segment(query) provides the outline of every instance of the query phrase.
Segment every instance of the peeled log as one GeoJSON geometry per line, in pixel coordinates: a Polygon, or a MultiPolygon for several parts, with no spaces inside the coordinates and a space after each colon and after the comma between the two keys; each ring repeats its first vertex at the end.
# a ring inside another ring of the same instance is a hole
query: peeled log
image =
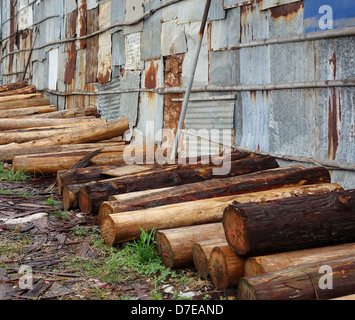
{"type": "Polygon", "coordinates": [[[346,191],[335,191],[318,195],[306,195],[261,203],[234,204],[227,207],[224,212],[223,219],[227,242],[238,255],[247,255],[251,256],[264,255],[288,251],[305,249],[323,246],[332,245],[355,241],[355,189],[346,191]]]}
{"type": "Polygon", "coordinates": [[[28,85],[27,81],[23,80],[25,81],[20,81],[7,84],[1,85],[0,86],[0,93],[2,93],[18,89],[28,86],[28,85]]]}
{"type": "Polygon", "coordinates": [[[0,111],[0,118],[14,118],[29,115],[54,112],[56,111],[56,106],[52,105],[48,105],[49,106],[26,107],[28,108],[14,109],[4,110],[0,111]]]}
{"type": "Polygon", "coordinates": [[[71,109],[53,112],[51,113],[32,116],[30,117],[33,118],[65,118],[63,119],[69,118],[80,117],[89,116],[93,116],[98,117],[98,113],[97,108],[86,108],[88,109],[81,108],[77,108],[75,109],[71,109]]]}
{"type": "Polygon", "coordinates": [[[25,148],[30,147],[34,148],[48,146],[59,145],[76,144],[94,142],[115,137],[122,135],[129,127],[128,122],[126,117],[124,117],[119,119],[108,122],[106,124],[88,128],[73,128],[71,134],[63,134],[56,136],[38,140],[27,142],[21,144],[17,144],[2,148],[0,150],[8,151],[12,151],[21,148],[25,148]]]}
{"type": "Polygon", "coordinates": [[[320,262],[298,266],[264,274],[249,277],[245,277],[240,280],[238,287],[238,294],[237,298],[240,300],[324,300],[346,295],[353,294],[355,289],[355,255],[328,260],[324,260],[320,262]],[[325,271],[320,272],[323,265],[332,268],[332,288],[321,288],[320,285],[326,285],[327,281],[320,278],[325,276],[325,271]]]}
{"type": "Polygon", "coordinates": [[[195,242],[192,249],[193,259],[194,265],[200,277],[208,278],[209,274],[208,264],[209,262],[209,258],[212,251],[215,247],[220,246],[228,245],[225,238],[221,239],[215,239],[198,242],[195,242]]]}
{"type": "Polygon", "coordinates": [[[0,97],[0,103],[12,101],[17,101],[30,99],[37,98],[42,98],[43,96],[43,94],[41,93],[33,93],[29,94],[19,94],[15,95],[7,96],[0,97]]]}
{"type": "Polygon", "coordinates": [[[308,194],[318,194],[343,189],[339,184],[324,183],[326,184],[320,184],[273,189],[265,191],[253,192],[255,189],[245,189],[243,194],[241,190],[238,195],[229,196],[198,200],[188,202],[187,194],[182,194],[180,189],[186,189],[185,185],[177,187],[149,190],[122,194],[122,200],[109,201],[105,201],[101,204],[99,212],[99,224],[108,215],[116,213],[134,211],[140,212],[140,208],[146,209],[146,213],[151,212],[152,215],[155,212],[160,215],[164,215],[162,207],[170,212],[174,212],[174,215],[182,214],[184,215],[195,214],[201,217],[208,217],[206,216],[216,217],[216,213],[222,220],[223,214],[223,210],[234,201],[239,203],[256,202],[265,202],[265,201],[297,196],[308,194]],[[180,201],[176,198],[176,204],[164,205],[167,193],[176,195],[177,197],[180,193],[182,197],[180,201]],[[155,201],[159,201],[159,205],[155,208],[155,201]]]}
{"type": "Polygon", "coordinates": [[[36,86],[34,85],[28,85],[26,86],[21,86],[10,91],[4,91],[0,92],[0,97],[11,96],[13,96],[23,94],[31,94],[36,92],[36,86]]]}
{"type": "Polygon", "coordinates": [[[218,290],[223,290],[229,288],[236,288],[240,279],[244,276],[244,270],[245,258],[236,255],[232,249],[227,245],[215,247],[212,251],[209,260],[209,272],[212,280],[218,290]]]}
{"type": "Polygon", "coordinates": [[[38,106],[43,106],[50,105],[50,99],[48,98],[34,98],[32,99],[16,101],[4,102],[0,103],[0,110],[18,109],[35,107],[38,106]]]}
{"type": "Polygon", "coordinates": [[[340,245],[323,247],[319,247],[312,249],[308,249],[296,251],[286,252],[270,255],[247,258],[245,265],[245,276],[252,276],[264,273],[277,271],[291,267],[294,267],[306,264],[320,262],[320,261],[329,260],[346,256],[355,255],[355,243],[349,243],[340,245]]]}
{"type": "Polygon", "coordinates": [[[95,119],[89,118],[85,119],[81,118],[63,119],[52,119],[30,118],[14,119],[8,118],[0,119],[0,131],[11,130],[15,130],[35,128],[41,128],[48,127],[46,128],[63,127],[78,126],[82,125],[86,125],[86,123],[105,123],[107,120],[101,120],[94,118],[95,119]]]}
{"type": "Polygon", "coordinates": [[[105,224],[105,243],[111,245],[130,240],[139,236],[141,227],[145,230],[151,231],[154,227],[158,230],[163,229],[168,229],[210,223],[221,222],[223,218],[223,210],[230,204],[234,202],[242,203],[257,202],[263,202],[267,199],[282,199],[285,195],[297,197],[304,194],[328,192],[332,190],[338,189],[339,185],[333,184],[328,185],[312,186],[299,187],[294,189],[288,187],[288,190],[278,189],[268,191],[248,193],[244,194],[186,202],[134,211],[111,214],[106,210],[109,206],[110,202],[104,202],[101,206],[99,216],[99,225],[105,224]]]}
{"type": "MultiPolygon", "coordinates": [[[[195,166],[185,165],[179,165],[177,166],[170,166],[165,169],[159,169],[125,177],[99,181],[91,184],[83,185],[78,195],[78,200],[80,208],[84,213],[98,213],[101,203],[107,200],[110,195],[145,190],[150,188],[154,189],[158,188],[174,186],[189,183],[212,179],[216,177],[213,174],[214,165],[200,165],[195,166]]],[[[236,176],[246,174],[252,172],[278,167],[276,160],[272,157],[266,156],[264,157],[254,157],[233,161],[231,163],[231,171],[224,176],[236,176]]],[[[214,181],[209,183],[213,185],[214,181]]]]}
{"type": "Polygon", "coordinates": [[[214,224],[208,224],[174,229],[162,230],[156,232],[155,236],[155,240],[157,243],[156,249],[162,259],[164,265],[171,268],[179,268],[193,265],[192,247],[195,242],[197,242],[214,239],[220,239],[224,237],[224,230],[221,223],[214,224]]]}

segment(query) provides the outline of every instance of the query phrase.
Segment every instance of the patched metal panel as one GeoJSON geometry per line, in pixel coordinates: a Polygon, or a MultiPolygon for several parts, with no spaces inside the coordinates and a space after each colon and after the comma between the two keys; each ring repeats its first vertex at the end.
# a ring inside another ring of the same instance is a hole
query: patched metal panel
{"type": "Polygon", "coordinates": [[[168,56],[176,54],[185,53],[187,49],[187,45],[185,33],[185,26],[180,24],[176,24],[176,20],[171,20],[173,21],[162,22],[161,39],[161,52],[162,56],[168,56]]]}
{"type": "Polygon", "coordinates": [[[224,51],[211,51],[209,55],[209,74],[210,84],[237,84],[239,79],[239,75],[238,73],[239,67],[238,63],[239,59],[239,50],[226,50],[224,51]]]}
{"type": "Polygon", "coordinates": [[[112,69],[113,67],[112,73],[112,77],[115,77],[120,75],[121,71],[125,64],[125,38],[122,31],[113,34],[112,35],[112,69]]]}
{"type": "Polygon", "coordinates": [[[245,5],[249,3],[252,3],[257,1],[259,0],[248,0],[250,1],[244,0],[223,0],[223,7],[224,9],[228,9],[236,7],[243,5],[245,5]]]}
{"type": "MultiPolygon", "coordinates": [[[[119,112],[120,106],[120,94],[109,94],[105,95],[98,95],[98,108],[100,112],[102,118],[106,118],[108,121],[119,118],[120,114],[119,112]]],[[[98,84],[98,91],[104,92],[107,91],[114,91],[119,89],[121,84],[120,83],[121,81],[119,77],[112,79],[109,83],[105,84],[98,84]]]]}
{"type": "MultiPolygon", "coordinates": [[[[143,29],[141,37],[141,58],[145,60],[150,59],[159,58],[161,55],[161,11],[158,11],[146,19],[144,21],[143,25],[143,29]]],[[[146,10],[150,10],[147,7],[146,10]]]]}
{"type": "Polygon", "coordinates": [[[279,6],[283,6],[291,3],[303,1],[304,0],[262,0],[261,3],[261,8],[259,9],[264,10],[270,8],[279,6]]]}
{"type": "Polygon", "coordinates": [[[179,8],[178,21],[178,23],[186,23],[201,22],[204,11],[204,6],[202,5],[201,4],[199,0],[184,0],[184,1],[179,8]]]}
{"type": "MultiPolygon", "coordinates": [[[[137,19],[141,17],[144,13],[144,0],[130,0],[126,2],[125,17],[125,21],[132,21],[137,19]]],[[[124,29],[124,34],[134,33],[141,32],[143,29],[143,21],[142,21],[137,24],[130,26],[125,26],[124,29]]]]}
{"type": "Polygon", "coordinates": [[[137,33],[132,33],[125,35],[125,69],[130,70],[144,69],[144,63],[141,59],[140,41],[141,39],[141,32],[135,32],[137,33]]]}
{"type": "Polygon", "coordinates": [[[212,0],[211,3],[208,18],[209,21],[225,19],[226,15],[226,11],[223,8],[223,0],[212,0]]]}

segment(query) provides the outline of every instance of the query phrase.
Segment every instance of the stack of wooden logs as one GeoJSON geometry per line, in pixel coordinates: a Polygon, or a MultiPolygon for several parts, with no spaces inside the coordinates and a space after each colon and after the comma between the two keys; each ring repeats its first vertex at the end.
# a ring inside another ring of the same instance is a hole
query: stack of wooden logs
{"type": "Polygon", "coordinates": [[[56,111],[56,106],[50,104],[50,99],[43,97],[43,93],[37,93],[34,85],[28,85],[26,81],[0,86],[0,160],[11,163],[14,171],[21,170],[33,174],[56,174],[58,170],[69,169],[87,158],[86,165],[92,165],[106,163],[122,163],[122,153],[125,143],[121,137],[128,128],[128,122],[125,117],[109,122],[101,118],[96,107],[56,111]]]}
{"type": "Polygon", "coordinates": [[[251,154],[236,152],[231,155],[231,173],[225,177],[214,177],[210,175],[211,167],[200,164],[163,168],[156,168],[134,175],[89,183],[78,189],[79,195],[85,195],[79,208],[99,209],[99,221],[102,237],[107,245],[113,245],[138,238],[142,229],[148,232],[156,229],[155,238],[158,252],[167,267],[176,268],[195,266],[198,273],[204,277],[211,277],[217,289],[238,288],[238,299],[327,299],[355,293],[355,242],[355,205],[355,190],[344,190],[340,185],[332,183],[329,171],[322,167],[306,168],[302,166],[279,167],[274,159],[269,156],[267,166],[251,169],[250,164],[263,159],[251,154]],[[333,270],[333,290],[321,289],[321,266],[330,266],[333,270]],[[247,161],[249,170],[242,170],[247,161]]]}

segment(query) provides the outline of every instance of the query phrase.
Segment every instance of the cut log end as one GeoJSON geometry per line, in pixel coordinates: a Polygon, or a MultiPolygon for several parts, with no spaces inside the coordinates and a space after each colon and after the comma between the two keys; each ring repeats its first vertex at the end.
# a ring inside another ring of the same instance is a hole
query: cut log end
{"type": "Polygon", "coordinates": [[[244,278],[241,278],[238,285],[238,290],[237,299],[240,300],[258,300],[257,295],[253,286],[244,278]]]}
{"type": "Polygon", "coordinates": [[[197,271],[200,277],[204,277],[204,278],[208,277],[209,273],[208,264],[208,258],[205,253],[205,252],[199,243],[194,243],[192,251],[193,253],[193,261],[197,271]]]}
{"type": "Polygon", "coordinates": [[[229,244],[235,253],[239,255],[244,255],[249,251],[248,240],[247,234],[244,221],[242,217],[237,211],[235,206],[230,205],[224,210],[223,219],[223,225],[225,232],[226,239],[229,244]]]}
{"type": "Polygon", "coordinates": [[[70,190],[66,187],[64,187],[62,191],[62,202],[64,210],[70,210],[75,208],[76,206],[76,202],[77,198],[75,194],[70,190]]]}
{"type": "Polygon", "coordinates": [[[115,232],[114,223],[111,217],[107,216],[102,222],[100,226],[100,230],[101,236],[104,241],[105,244],[109,246],[112,246],[115,242],[115,232]]]}
{"type": "Polygon", "coordinates": [[[226,262],[223,255],[223,252],[217,248],[215,248],[212,252],[210,257],[209,270],[210,275],[213,282],[218,290],[226,289],[228,286],[228,278],[226,275],[228,272],[226,262]]]}
{"type": "Polygon", "coordinates": [[[114,212],[112,207],[108,201],[106,201],[102,203],[100,207],[98,218],[99,225],[101,225],[101,224],[107,216],[111,214],[115,213],[117,212],[114,212]]]}
{"type": "Polygon", "coordinates": [[[90,197],[85,187],[81,187],[78,194],[78,204],[81,211],[81,212],[86,213],[91,213],[92,211],[92,202],[90,197]]]}
{"type": "Polygon", "coordinates": [[[245,276],[255,275],[262,274],[266,272],[263,267],[259,260],[261,260],[257,257],[253,257],[255,258],[249,258],[245,263],[245,276]]]}
{"type": "Polygon", "coordinates": [[[156,250],[161,257],[163,263],[166,267],[171,268],[174,266],[174,258],[173,251],[167,238],[166,235],[158,231],[155,236],[156,246],[156,250]]]}

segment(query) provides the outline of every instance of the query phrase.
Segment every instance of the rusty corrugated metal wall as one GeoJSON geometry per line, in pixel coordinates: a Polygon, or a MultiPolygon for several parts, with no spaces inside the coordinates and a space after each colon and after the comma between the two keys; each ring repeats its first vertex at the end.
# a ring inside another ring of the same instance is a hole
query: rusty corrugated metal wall
{"type": "MultiPolygon", "coordinates": [[[[251,149],[274,153],[355,163],[354,125],[355,121],[355,92],[354,85],[355,73],[355,53],[354,10],[339,10],[341,6],[355,8],[351,0],[330,0],[326,2],[334,7],[334,26],[317,38],[313,34],[328,23],[321,11],[323,0],[253,0],[249,1],[231,0],[213,0],[194,81],[194,88],[186,116],[185,129],[232,129],[235,143],[251,149]],[[340,30],[347,30],[345,37],[340,30]]],[[[14,82],[22,76],[37,27],[39,33],[26,79],[48,94],[58,109],[97,106],[105,118],[113,119],[126,114],[131,125],[146,133],[150,141],[158,139],[146,127],[147,120],[154,122],[154,130],[177,127],[183,96],[183,88],[187,82],[204,6],[203,0],[100,0],[3,0],[1,10],[2,30],[1,72],[3,83],[14,82]]],[[[355,187],[355,175],[348,171],[333,171],[333,179],[347,187],[355,187]]]]}

